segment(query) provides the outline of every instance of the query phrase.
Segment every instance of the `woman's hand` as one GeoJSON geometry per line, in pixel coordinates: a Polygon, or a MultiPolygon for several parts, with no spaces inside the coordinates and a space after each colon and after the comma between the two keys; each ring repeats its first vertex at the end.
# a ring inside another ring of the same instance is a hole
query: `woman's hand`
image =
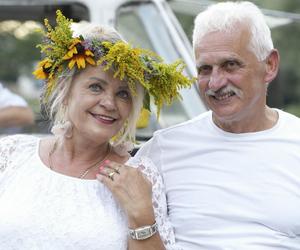
{"type": "Polygon", "coordinates": [[[152,186],[150,181],[146,179],[142,172],[138,169],[107,160],[99,169],[99,175],[97,175],[97,179],[107,186],[125,211],[128,217],[129,228],[136,228],[142,226],[148,225],[152,225],[155,221],[154,211],[152,204],[152,186]]]}

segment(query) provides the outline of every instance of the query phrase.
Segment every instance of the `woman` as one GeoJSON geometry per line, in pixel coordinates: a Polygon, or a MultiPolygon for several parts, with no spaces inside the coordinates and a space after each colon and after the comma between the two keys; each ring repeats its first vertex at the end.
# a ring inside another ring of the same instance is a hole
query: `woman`
{"type": "Polygon", "coordinates": [[[177,88],[191,85],[191,81],[182,75],[177,63],[170,65],[163,64],[154,54],[144,50],[131,48],[115,31],[99,27],[86,27],[78,34],[74,34],[70,28],[71,22],[57,11],[57,25],[54,29],[44,20],[48,30],[40,47],[45,56],[34,73],[37,77],[45,79],[47,84],[42,98],[42,103],[53,122],[53,136],[41,139],[30,136],[19,135],[4,138],[0,143],[0,249],[31,249],[109,249],[113,250],[128,249],[176,249],[173,232],[167,217],[162,179],[149,159],[144,158],[133,162],[128,153],[134,141],[136,121],[143,105],[143,97],[151,95],[159,109],[164,102],[169,103],[173,98],[178,96],[177,88]]]}

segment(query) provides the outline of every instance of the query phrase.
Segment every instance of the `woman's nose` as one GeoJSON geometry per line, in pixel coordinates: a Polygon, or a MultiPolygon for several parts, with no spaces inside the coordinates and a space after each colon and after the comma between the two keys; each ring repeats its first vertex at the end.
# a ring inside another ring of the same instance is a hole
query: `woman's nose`
{"type": "Polygon", "coordinates": [[[110,110],[114,110],[116,109],[116,105],[114,96],[109,94],[105,94],[107,95],[103,95],[99,101],[99,105],[103,106],[105,109],[110,110]]]}

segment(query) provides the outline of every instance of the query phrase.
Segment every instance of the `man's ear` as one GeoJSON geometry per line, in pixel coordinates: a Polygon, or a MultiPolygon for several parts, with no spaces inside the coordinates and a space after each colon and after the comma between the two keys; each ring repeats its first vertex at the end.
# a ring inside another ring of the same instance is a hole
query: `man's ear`
{"type": "Polygon", "coordinates": [[[279,68],[280,57],[279,54],[278,50],[274,49],[270,53],[265,60],[266,65],[265,66],[265,75],[264,82],[266,83],[270,83],[277,75],[279,68]]]}

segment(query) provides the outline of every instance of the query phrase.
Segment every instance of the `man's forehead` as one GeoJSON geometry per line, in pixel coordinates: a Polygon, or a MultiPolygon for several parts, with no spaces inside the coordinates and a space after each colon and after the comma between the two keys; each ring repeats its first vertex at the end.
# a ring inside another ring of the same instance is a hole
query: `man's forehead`
{"type": "Polygon", "coordinates": [[[244,56],[250,52],[249,46],[249,40],[246,34],[246,37],[239,34],[233,34],[233,35],[218,33],[219,34],[211,34],[204,37],[200,41],[195,49],[195,55],[196,63],[205,63],[210,60],[213,64],[230,58],[235,59],[240,59],[244,56]]]}
{"type": "Polygon", "coordinates": [[[200,47],[202,49],[200,50],[207,49],[211,49],[211,48],[215,49],[214,47],[218,48],[224,46],[232,46],[230,47],[239,46],[245,46],[245,44],[249,44],[251,37],[251,33],[249,29],[246,25],[238,25],[234,27],[236,28],[235,29],[225,30],[217,30],[209,32],[198,39],[197,44],[195,44],[195,50],[200,47]]]}

